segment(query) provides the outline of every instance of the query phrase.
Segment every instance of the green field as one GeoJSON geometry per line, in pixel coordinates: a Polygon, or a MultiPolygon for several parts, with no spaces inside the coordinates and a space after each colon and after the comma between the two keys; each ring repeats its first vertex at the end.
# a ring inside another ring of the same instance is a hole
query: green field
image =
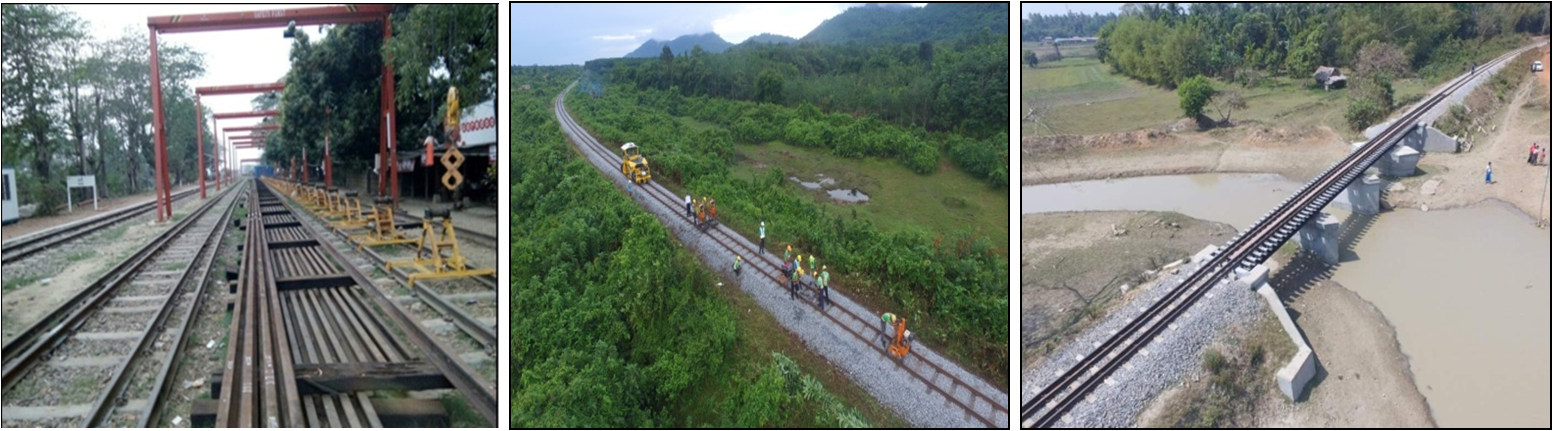
{"type": "MultiPolygon", "coordinates": [[[[1033,127],[1030,123],[1022,123],[1021,136],[1061,134],[1086,135],[1124,132],[1167,125],[1181,119],[1178,96],[1174,91],[1146,85],[1111,72],[1110,67],[1093,59],[1067,59],[1034,68],[1021,68],[1021,97],[1026,106],[1034,102],[1052,107],[1046,123],[1051,129],[1033,127]]],[[[1290,126],[1329,127],[1341,133],[1348,133],[1342,116],[1348,102],[1346,90],[1326,91],[1309,86],[1307,80],[1281,77],[1268,79],[1253,89],[1214,80],[1214,86],[1221,91],[1239,90],[1249,105],[1248,109],[1235,112],[1231,118],[1236,121],[1256,121],[1290,126]]],[[[1394,84],[1397,102],[1403,103],[1417,99],[1433,86],[1417,78],[1399,80],[1394,84]]],[[[1207,114],[1218,117],[1211,109],[1207,114]]]]}
{"type": "MultiPolygon", "coordinates": [[[[1008,200],[1006,190],[993,189],[948,163],[943,163],[937,173],[925,176],[916,174],[892,161],[868,158],[859,160],[841,158],[826,151],[793,146],[778,141],[760,145],[736,145],[735,149],[739,162],[730,169],[736,178],[752,179],[772,167],[780,168],[790,177],[796,177],[804,181],[815,181],[818,174],[837,180],[836,188],[856,189],[870,196],[871,200],[865,204],[841,204],[830,201],[821,191],[811,194],[827,211],[838,216],[865,219],[887,231],[910,228],[937,234],[948,234],[969,229],[989,238],[1008,238],[1008,200]]],[[[789,183],[791,187],[799,188],[798,183],[789,183]]]]}

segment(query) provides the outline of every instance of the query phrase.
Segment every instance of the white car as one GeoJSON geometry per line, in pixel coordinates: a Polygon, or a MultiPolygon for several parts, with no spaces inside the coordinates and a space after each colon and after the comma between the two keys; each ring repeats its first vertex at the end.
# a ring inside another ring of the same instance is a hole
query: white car
{"type": "Polygon", "coordinates": [[[1542,61],[1535,61],[1532,65],[1532,72],[1542,72],[1544,69],[1544,65],[1542,61]]]}

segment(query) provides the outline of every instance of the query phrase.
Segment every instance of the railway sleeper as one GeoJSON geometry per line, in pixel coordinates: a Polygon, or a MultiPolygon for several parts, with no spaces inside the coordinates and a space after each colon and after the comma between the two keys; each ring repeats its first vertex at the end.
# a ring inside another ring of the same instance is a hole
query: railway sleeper
{"type": "MultiPolygon", "coordinates": [[[[450,424],[449,416],[443,404],[435,400],[405,399],[389,399],[369,398],[370,405],[384,428],[447,428],[450,424]]],[[[215,426],[217,405],[215,400],[200,399],[193,401],[191,408],[191,426],[208,428],[215,426]]]]}
{"type": "MultiPolygon", "coordinates": [[[[451,383],[434,365],[421,361],[398,363],[344,363],[322,364],[298,364],[294,368],[299,395],[334,395],[353,392],[388,391],[417,391],[454,389],[451,383]]],[[[223,372],[213,372],[208,382],[212,397],[218,397],[223,383],[223,372]]]]}

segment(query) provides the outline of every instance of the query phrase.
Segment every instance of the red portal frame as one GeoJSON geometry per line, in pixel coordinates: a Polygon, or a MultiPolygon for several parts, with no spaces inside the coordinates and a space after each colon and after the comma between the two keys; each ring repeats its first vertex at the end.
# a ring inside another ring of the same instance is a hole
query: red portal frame
{"type": "MultiPolygon", "coordinates": [[[[202,129],[204,122],[204,115],[200,105],[202,96],[216,96],[250,94],[284,90],[284,83],[267,83],[265,84],[258,84],[223,86],[199,87],[195,89],[195,103],[197,118],[197,126],[196,135],[200,162],[204,160],[204,150],[202,129]]],[[[247,113],[224,114],[228,118],[233,118],[263,116],[278,116],[278,112],[270,110],[247,113]]],[[[205,171],[202,164],[199,173],[199,184],[201,200],[206,198],[205,179],[205,171]]],[[[223,118],[223,114],[216,114],[212,122],[223,118]]],[[[217,188],[220,188],[220,176],[218,172],[217,188]]]]}
{"type": "MultiPolygon", "coordinates": [[[[171,218],[172,213],[165,134],[157,38],[159,33],[184,33],[285,27],[293,22],[298,26],[380,22],[383,27],[383,35],[385,42],[391,35],[390,5],[365,4],[354,5],[190,15],[151,17],[147,19],[150,42],[150,67],[155,141],[156,175],[158,206],[158,222],[164,222],[171,218]]],[[[394,117],[394,79],[392,65],[385,61],[382,68],[381,115],[384,120],[380,133],[379,172],[379,196],[391,191],[394,205],[398,202],[398,178],[392,140],[394,117]]],[[[200,175],[203,183],[203,168],[200,175]]]]}

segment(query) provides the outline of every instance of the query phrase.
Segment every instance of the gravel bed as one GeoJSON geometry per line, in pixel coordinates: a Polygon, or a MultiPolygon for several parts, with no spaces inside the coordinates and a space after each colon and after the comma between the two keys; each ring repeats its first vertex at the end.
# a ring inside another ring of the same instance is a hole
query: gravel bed
{"type": "MultiPolygon", "coordinates": [[[[1239,280],[1216,286],[1174,323],[1176,329],[1168,329],[1146,347],[1091,394],[1091,398],[1070,411],[1057,426],[1079,428],[1120,428],[1133,426],[1137,416],[1155,396],[1183,379],[1201,375],[1201,355],[1221,329],[1250,321],[1265,311],[1264,301],[1239,280]]],[[[1179,284],[1198,267],[1195,263],[1183,267],[1178,274],[1168,276],[1130,301],[1119,310],[1051,355],[1052,359],[1025,373],[1021,379],[1021,404],[1033,398],[1040,389],[1046,386],[1111,336],[1111,331],[1119,330],[1166,294],[1170,288],[1179,284]]]]}
{"type": "Polygon", "coordinates": [[[87,320],[76,333],[140,332],[145,330],[155,316],[157,310],[148,310],[148,311],[126,314],[97,313],[86,319],[87,320]]]}
{"type": "MultiPolygon", "coordinates": [[[[667,207],[639,188],[630,196],[647,211],[657,216],[667,229],[710,268],[714,268],[732,280],[739,280],[738,286],[808,348],[828,360],[858,385],[914,426],[928,428],[986,428],[985,424],[973,418],[907,371],[895,359],[878,352],[870,341],[860,340],[806,303],[793,301],[783,287],[758,274],[757,267],[767,263],[746,258],[746,272],[742,278],[735,278],[730,270],[733,258],[710,234],[702,234],[680,217],[683,207],[667,207]]],[[[914,353],[937,365],[966,383],[978,386],[979,392],[991,394],[1001,407],[1007,407],[1007,395],[919,343],[912,347],[914,353]]],[[[582,150],[583,156],[621,190],[626,190],[626,183],[616,170],[617,164],[591,150],[582,150]]],[[[846,308],[864,319],[879,315],[860,306],[846,297],[840,288],[832,289],[831,298],[836,306],[846,308]]],[[[575,145],[591,141],[591,137],[574,136],[563,128],[575,145]]],[[[993,427],[1007,427],[1008,418],[1003,416],[993,427]]],[[[752,250],[755,246],[745,239],[735,237],[734,241],[746,243],[752,250]]],[[[655,182],[644,187],[662,188],[655,182]]],[[[850,317],[837,317],[845,323],[850,317]]],[[[845,316],[833,309],[829,313],[845,316]]],[[[872,327],[877,321],[864,322],[872,327]]]]}

